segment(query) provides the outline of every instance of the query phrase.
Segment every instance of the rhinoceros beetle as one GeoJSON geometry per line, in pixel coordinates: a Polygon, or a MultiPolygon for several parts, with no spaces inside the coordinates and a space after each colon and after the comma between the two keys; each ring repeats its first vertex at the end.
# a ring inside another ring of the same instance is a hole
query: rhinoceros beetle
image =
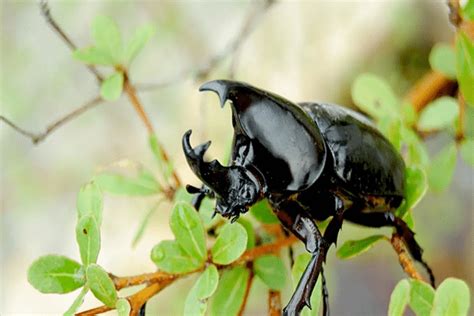
{"type": "MultiPolygon", "coordinates": [[[[304,243],[306,249],[312,256],[289,302],[283,311],[285,315],[298,315],[306,304],[310,308],[310,298],[330,245],[336,242],[338,233],[344,220],[370,227],[392,226],[404,242],[413,258],[424,265],[434,285],[434,277],[431,270],[422,258],[422,250],[414,238],[414,233],[403,220],[395,216],[394,212],[404,200],[405,168],[403,159],[387,139],[363,115],[340,106],[322,103],[294,103],[280,96],[242,82],[223,80],[206,82],[199,90],[217,92],[222,108],[228,99],[231,104],[234,134],[231,160],[229,166],[222,165],[217,160],[205,161],[203,157],[211,142],[205,143],[193,148],[190,143],[191,129],[185,133],[182,140],[183,149],[189,166],[203,183],[203,188],[187,187],[189,192],[197,194],[193,202],[197,209],[204,196],[216,197],[216,212],[233,221],[259,200],[267,198],[284,228],[292,233],[304,243]],[[332,217],[323,235],[319,230],[316,223],[332,217]]],[[[327,289],[323,286],[323,314],[329,315],[327,289]]]]}

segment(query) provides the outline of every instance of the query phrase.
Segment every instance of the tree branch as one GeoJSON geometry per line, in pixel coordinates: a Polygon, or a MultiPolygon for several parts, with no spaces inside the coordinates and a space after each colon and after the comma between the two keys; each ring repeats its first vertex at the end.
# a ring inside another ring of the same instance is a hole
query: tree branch
{"type": "Polygon", "coordinates": [[[281,299],[281,292],[279,291],[269,290],[268,293],[268,308],[269,306],[268,316],[280,316],[282,312],[281,299]]]}
{"type": "Polygon", "coordinates": [[[414,279],[420,280],[426,282],[419,272],[416,269],[413,262],[407,253],[402,241],[400,237],[396,234],[395,232],[390,240],[390,242],[392,245],[398,256],[400,264],[407,275],[414,279]]]}
{"type": "Polygon", "coordinates": [[[18,132],[27,137],[30,138],[33,144],[37,144],[41,142],[48,136],[57,129],[68,122],[74,119],[82,114],[98,105],[103,101],[100,96],[96,96],[84,104],[57,120],[51,123],[47,126],[45,131],[41,133],[35,133],[27,131],[19,127],[12,122],[8,119],[3,116],[0,116],[0,120],[4,121],[8,125],[18,132]]]}
{"type": "Polygon", "coordinates": [[[247,304],[248,299],[250,292],[251,287],[254,279],[254,274],[252,268],[252,264],[248,262],[247,267],[250,271],[249,277],[248,278],[247,285],[245,290],[244,297],[243,301],[240,307],[240,309],[237,315],[240,316],[242,316],[244,311],[247,304]]]}

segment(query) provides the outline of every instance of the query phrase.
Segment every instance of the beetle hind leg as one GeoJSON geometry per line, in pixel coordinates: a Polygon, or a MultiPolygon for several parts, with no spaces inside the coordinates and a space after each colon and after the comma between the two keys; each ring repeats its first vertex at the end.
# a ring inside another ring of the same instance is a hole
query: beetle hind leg
{"type": "Polygon", "coordinates": [[[389,226],[394,227],[398,236],[400,236],[414,260],[418,261],[426,270],[429,276],[430,282],[433,287],[435,286],[435,278],[432,270],[428,264],[422,258],[423,250],[417,242],[414,236],[415,234],[402,219],[398,218],[392,212],[375,213],[349,212],[345,214],[345,219],[357,224],[369,227],[378,227],[389,226]]]}

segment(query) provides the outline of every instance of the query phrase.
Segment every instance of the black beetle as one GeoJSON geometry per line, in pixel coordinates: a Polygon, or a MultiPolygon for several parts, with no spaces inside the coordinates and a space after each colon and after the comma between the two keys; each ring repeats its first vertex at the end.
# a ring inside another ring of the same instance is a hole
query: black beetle
{"type": "MultiPolygon", "coordinates": [[[[340,106],[320,103],[294,103],[282,97],[241,82],[225,80],[214,80],[206,83],[200,87],[200,91],[212,91],[218,94],[222,108],[227,100],[231,100],[234,135],[231,162],[229,166],[223,166],[216,160],[207,163],[203,157],[211,142],[193,148],[190,143],[191,129],[183,135],[183,148],[188,164],[205,185],[200,189],[188,186],[189,193],[198,193],[194,201],[197,210],[204,195],[216,197],[216,212],[233,220],[259,200],[267,198],[283,226],[304,242],[306,250],[313,255],[288,304],[284,309],[284,315],[298,315],[305,305],[310,306],[309,300],[329,248],[337,239],[343,220],[370,227],[392,226],[402,239],[414,259],[422,263],[430,275],[430,280],[434,285],[434,277],[431,270],[422,258],[422,250],[414,238],[414,234],[403,220],[395,216],[394,212],[404,200],[405,166],[402,158],[386,138],[363,115],[340,106]],[[332,217],[323,235],[315,223],[332,217]]],[[[327,292],[324,286],[323,314],[328,315],[327,292]]]]}

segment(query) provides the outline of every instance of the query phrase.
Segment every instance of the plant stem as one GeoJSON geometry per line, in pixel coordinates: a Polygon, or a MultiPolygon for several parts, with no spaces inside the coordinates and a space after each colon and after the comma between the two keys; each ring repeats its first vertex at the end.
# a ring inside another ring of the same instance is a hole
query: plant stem
{"type": "Polygon", "coordinates": [[[268,305],[269,309],[268,316],[280,316],[282,311],[281,300],[281,292],[279,291],[269,290],[268,293],[268,305]]]}

